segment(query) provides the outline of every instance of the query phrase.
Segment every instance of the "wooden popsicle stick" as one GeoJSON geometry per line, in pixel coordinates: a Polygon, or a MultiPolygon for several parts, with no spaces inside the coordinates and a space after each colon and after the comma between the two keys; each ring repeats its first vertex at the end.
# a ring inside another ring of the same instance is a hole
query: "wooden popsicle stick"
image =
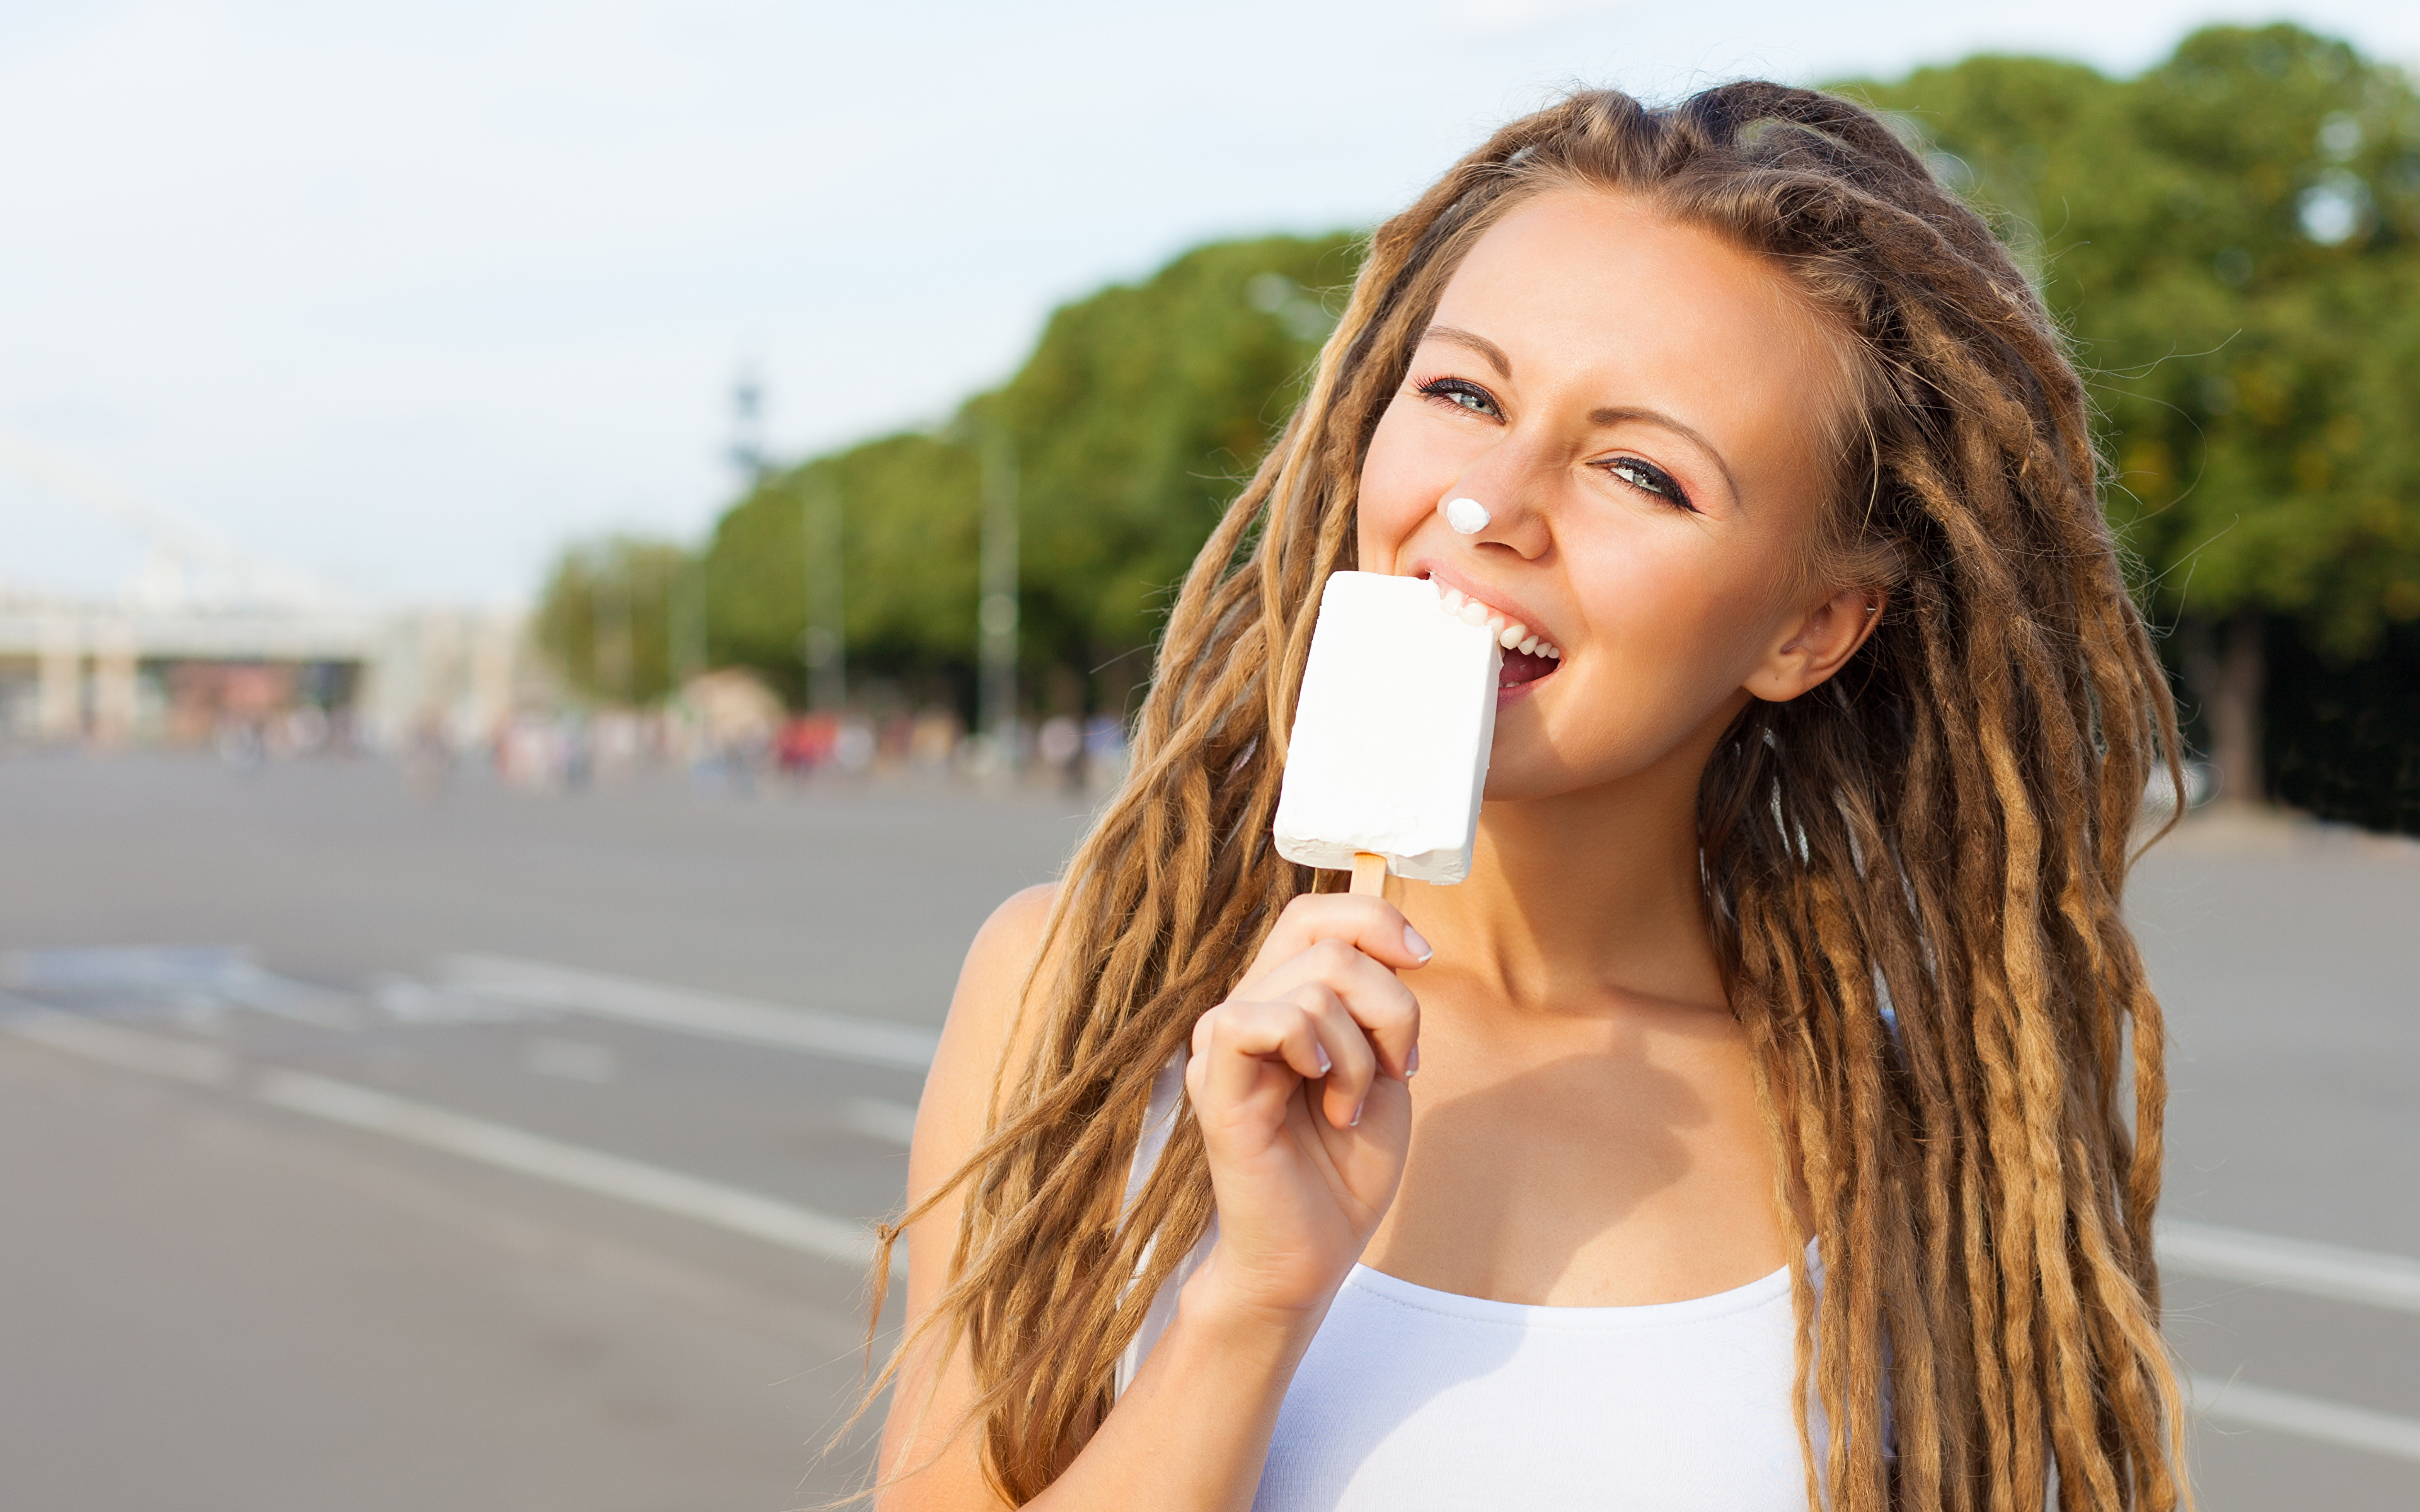
{"type": "Polygon", "coordinates": [[[1357,852],[1354,857],[1350,892],[1356,895],[1383,896],[1388,869],[1386,856],[1374,853],[1357,852]]]}

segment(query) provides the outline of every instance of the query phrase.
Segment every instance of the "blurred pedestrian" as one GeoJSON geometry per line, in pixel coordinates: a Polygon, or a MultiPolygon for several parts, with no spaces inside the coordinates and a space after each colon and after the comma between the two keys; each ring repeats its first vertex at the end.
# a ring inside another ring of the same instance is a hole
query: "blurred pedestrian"
{"type": "MultiPolygon", "coordinates": [[[[442,715],[434,709],[425,709],[411,721],[401,754],[406,789],[419,796],[432,798],[442,795],[450,782],[455,755],[446,736],[442,715]]],[[[499,740],[500,751],[505,743],[499,740]]]]}
{"type": "Polygon", "coordinates": [[[1073,717],[1059,715],[1047,719],[1041,726],[1036,738],[1036,750],[1046,770],[1055,778],[1059,785],[1069,791],[1081,791],[1083,776],[1079,759],[1083,750],[1082,728],[1073,717]]]}

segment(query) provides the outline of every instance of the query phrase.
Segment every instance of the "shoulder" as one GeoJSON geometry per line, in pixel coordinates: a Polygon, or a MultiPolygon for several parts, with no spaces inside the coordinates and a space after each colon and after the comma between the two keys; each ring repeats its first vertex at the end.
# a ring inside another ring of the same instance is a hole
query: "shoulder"
{"type": "Polygon", "coordinates": [[[1023,987],[1023,979],[1031,972],[1058,892],[1056,884],[1040,884],[1017,891],[997,907],[978,931],[970,948],[951,1008],[951,1023],[957,1024],[964,1010],[980,1008],[1000,995],[984,990],[1004,986],[1012,998],[1023,987]]]}
{"type": "Polygon", "coordinates": [[[988,1489],[976,1447],[979,1435],[956,1433],[936,1449],[916,1443],[920,1422],[956,1423],[975,1412],[982,1402],[961,1341],[948,1358],[937,1361],[933,1352],[948,1335],[916,1332],[940,1304],[951,1281],[967,1190],[952,1184],[982,1144],[999,1075],[1038,1030],[1034,1015],[1018,1012],[1036,966],[1056,897],[1056,887],[1041,885],[1010,896],[985,922],[970,946],[920,1103],[908,1163],[906,1242],[908,1351],[901,1355],[892,1395],[893,1403],[924,1399],[923,1411],[889,1413],[882,1456],[889,1475],[918,1482],[918,1489],[893,1483],[881,1497],[880,1505],[1002,1506],[988,1489]]]}
{"type": "Polygon", "coordinates": [[[989,916],[971,942],[954,992],[935,1068],[967,1058],[983,1061],[986,1072],[997,1069],[1013,1029],[1026,987],[1032,975],[1057,892],[1054,884],[1030,887],[1012,895],[989,916]]]}
{"type": "Polygon", "coordinates": [[[992,1088],[1016,1042],[1040,1027],[1029,1019],[1021,1026],[1019,1010],[1034,970],[1057,892],[1054,885],[1037,885],[1012,895],[995,910],[977,932],[964,961],[920,1105],[911,1161],[910,1186],[923,1192],[947,1177],[980,1143],[992,1088]]]}

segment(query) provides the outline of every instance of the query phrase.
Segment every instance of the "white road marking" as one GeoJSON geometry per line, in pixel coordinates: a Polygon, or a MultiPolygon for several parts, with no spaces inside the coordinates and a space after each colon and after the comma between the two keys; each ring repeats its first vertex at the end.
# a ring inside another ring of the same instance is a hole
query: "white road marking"
{"type": "MultiPolygon", "coordinates": [[[[252,1079],[250,1091],[264,1103],[716,1227],[847,1266],[863,1267],[872,1257],[872,1235],[864,1226],[769,1196],[315,1074],[270,1068],[252,1079]]],[[[225,1051],[62,1013],[0,993],[0,1027],[47,1047],[130,1071],[231,1089],[240,1085],[243,1067],[225,1051]]]]}
{"type": "Polygon", "coordinates": [[[258,969],[244,948],[217,946],[66,948],[11,951],[0,957],[0,980],[23,990],[173,992],[179,989],[210,990],[233,974],[258,969]]]}
{"type": "Polygon", "coordinates": [[[2327,1299],[2420,1314],[2420,1260],[2183,1221],[2162,1221],[2156,1227],[2156,1247],[2163,1269],[2289,1290],[2327,1299]]]}
{"type": "Polygon", "coordinates": [[[912,1143],[917,1109],[912,1105],[883,1100],[861,1097],[848,1099],[842,1106],[842,1121],[852,1133],[906,1147],[912,1143]]]}
{"type": "Polygon", "coordinates": [[[344,995],[267,972],[240,947],[111,947],[16,951],[0,958],[0,979],[21,988],[136,994],[155,998],[164,995],[185,999],[190,1008],[226,1003],[330,1029],[353,1030],[364,1026],[360,1013],[344,995]]]}
{"type": "Polygon", "coordinates": [[[272,1104],[717,1227],[849,1266],[863,1266],[872,1257],[869,1230],[858,1224],[748,1191],[466,1116],[355,1085],[294,1071],[268,1071],[259,1075],[255,1095],[272,1104]]]}
{"type": "Polygon", "coordinates": [[[651,1026],[773,1046],[887,1068],[922,1072],[929,1068],[939,1036],[930,1029],[795,1007],[781,1006],[506,957],[469,955],[448,958],[442,964],[446,987],[483,996],[538,1007],[575,1011],[651,1026]]]}
{"type": "Polygon", "coordinates": [[[2270,1429],[2391,1457],[2420,1461],[2420,1421],[2316,1398],[2195,1374],[2187,1381],[2195,1412],[2220,1421],[2270,1429]]]}
{"type": "Polygon", "coordinates": [[[560,1011],[499,1001],[467,993],[435,988],[404,978],[389,976],[377,980],[371,994],[379,1008],[393,1019],[411,1024],[452,1025],[542,1021],[560,1017],[560,1011]]]}
{"type": "Polygon", "coordinates": [[[162,1037],[76,1015],[55,1011],[25,1000],[0,994],[0,1008],[8,1011],[0,1023],[18,1036],[50,1047],[124,1069],[203,1085],[226,1086],[233,1080],[238,1067],[233,1056],[217,1047],[162,1037]]]}

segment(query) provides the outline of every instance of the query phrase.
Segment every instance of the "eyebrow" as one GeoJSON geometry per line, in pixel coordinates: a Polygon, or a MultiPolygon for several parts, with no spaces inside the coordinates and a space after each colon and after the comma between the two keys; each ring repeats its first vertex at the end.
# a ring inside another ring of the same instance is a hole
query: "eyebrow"
{"type": "MultiPolygon", "coordinates": [[[[1627,422],[1646,423],[1669,430],[1694,444],[1714,461],[1734,502],[1741,501],[1741,492],[1725,457],[1702,432],[1662,411],[1639,407],[1601,407],[1590,411],[1590,424],[1601,429],[1627,422]]],[[[1508,380],[1512,378],[1512,360],[1500,346],[1470,331],[1443,324],[1433,324],[1422,332],[1422,340],[1435,340],[1460,346],[1478,354],[1495,369],[1498,377],[1508,380]]]]}
{"type": "Polygon", "coordinates": [[[1422,340],[1438,340],[1461,346],[1477,353],[1493,366],[1498,377],[1509,379],[1512,374],[1510,357],[1499,346],[1478,334],[1459,328],[1440,324],[1429,326],[1423,333],[1422,340]]]}

